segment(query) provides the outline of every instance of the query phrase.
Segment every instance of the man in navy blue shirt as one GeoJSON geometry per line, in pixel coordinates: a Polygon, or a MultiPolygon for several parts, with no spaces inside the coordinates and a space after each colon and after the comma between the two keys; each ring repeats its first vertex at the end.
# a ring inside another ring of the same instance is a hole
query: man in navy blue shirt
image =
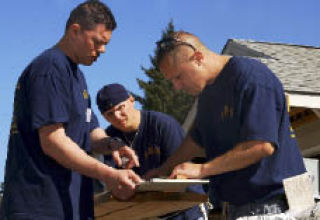
{"type": "Polygon", "coordinates": [[[197,114],[193,127],[178,149],[161,168],[148,172],[147,177],[172,172],[171,177],[178,175],[184,175],[190,178],[210,177],[209,196],[218,201],[228,202],[227,210],[229,219],[235,219],[242,216],[258,215],[283,212],[288,208],[285,198],[282,180],[289,177],[304,173],[306,171],[292,130],[290,126],[286,101],[282,85],[276,76],[263,64],[256,60],[242,57],[232,57],[219,55],[210,50],[195,36],[189,33],[180,31],[158,41],[156,54],[159,67],[165,78],[172,82],[175,89],[181,89],[193,95],[199,95],[197,114]],[[204,164],[182,163],[205,150],[208,162],[204,164]]]}
{"type": "Polygon", "coordinates": [[[91,177],[103,181],[115,196],[124,199],[130,197],[134,192],[135,185],[142,180],[130,169],[117,170],[102,163],[87,154],[91,151],[96,151],[102,153],[112,153],[117,163],[121,165],[121,157],[126,156],[130,160],[125,167],[130,168],[138,165],[138,160],[133,150],[126,146],[121,145],[107,137],[103,129],[99,128],[97,119],[91,108],[91,102],[84,76],[77,64],[90,66],[95,62],[110,40],[112,32],[116,27],[116,22],[109,8],[99,1],[93,0],[78,5],[71,13],[66,25],[64,36],[55,46],[45,51],[33,60],[23,72],[18,81],[15,93],[14,110],[9,140],[5,174],[4,190],[0,219],[35,219],[39,220],[48,219],[93,219],[93,190],[91,177]]]}
{"type": "MultiPolygon", "coordinates": [[[[134,167],[133,170],[138,174],[142,176],[144,175],[150,170],[158,167],[165,162],[168,157],[177,149],[184,137],[184,131],[178,122],[173,118],[168,115],[159,112],[142,110],[136,109],[134,105],[135,100],[121,84],[110,84],[103,87],[97,94],[97,104],[101,113],[107,121],[112,124],[106,129],[108,136],[119,138],[127,145],[133,148],[138,156],[140,165],[140,167],[134,167]]],[[[205,209],[201,210],[200,206],[196,206],[183,212],[171,213],[165,217],[172,219],[202,219],[206,214],[205,209]]],[[[201,184],[189,188],[186,190],[203,194],[204,194],[201,184]]],[[[110,157],[105,156],[105,162],[111,165],[113,165],[110,157]]]]}

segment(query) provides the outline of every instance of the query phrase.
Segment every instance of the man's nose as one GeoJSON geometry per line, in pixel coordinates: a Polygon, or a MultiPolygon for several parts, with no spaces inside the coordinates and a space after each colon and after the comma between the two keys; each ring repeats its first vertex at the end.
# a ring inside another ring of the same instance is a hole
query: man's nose
{"type": "Polygon", "coordinates": [[[121,111],[115,111],[114,115],[116,119],[119,119],[117,120],[121,119],[121,114],[122,116],[121,111]]]}
{"type": "Polygon", "coordinates": [[[100,45],[97,50],[99,54],[101,53],[105,53],[105,45],[100,45]]]}

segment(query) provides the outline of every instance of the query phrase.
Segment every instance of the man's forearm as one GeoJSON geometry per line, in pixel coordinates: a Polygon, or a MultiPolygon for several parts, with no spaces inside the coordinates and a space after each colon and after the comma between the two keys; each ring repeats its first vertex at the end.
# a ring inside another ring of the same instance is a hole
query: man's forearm
{"type": "Polygon", "coordinates": [[[74,142],[70,138],[66,136],[63,127],[55,127],[56,125],[42,127],[39,132],[41,144],[44,153],[51,157],[55,160],[61,165],[69,169],[71,169],[80,173],[87,176],[105,181],[108,175],[112,175],[114,169],[102,163],[90,156],[84,151],[74,142]]]}
{"type": "Polygon", "coordinates": [[[249,141],[240,144],[231,150],[224,154],[204,164],[201,172],[203,177],[205,176],[216,175],[245,168],[260,161],[263,157],[271,156],[274,152],[274,148],[271,144],[267,142],[255,141],[249,141]]]}

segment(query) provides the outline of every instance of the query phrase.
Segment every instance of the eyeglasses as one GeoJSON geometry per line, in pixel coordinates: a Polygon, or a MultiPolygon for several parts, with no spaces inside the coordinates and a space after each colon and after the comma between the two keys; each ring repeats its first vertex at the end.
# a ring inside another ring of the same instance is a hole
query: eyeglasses
{"type": "Polygon", "coordinates": [[[156,42],[159,55],[160,54],[164,54],[168,52],[173,50],[176,47],[183,45],[187,46],[191,48],[195,51],[196,51],[196,48],[192,45],[186,42],[179,40],[176,39],[172,37],[168,37],[156,42]]]}

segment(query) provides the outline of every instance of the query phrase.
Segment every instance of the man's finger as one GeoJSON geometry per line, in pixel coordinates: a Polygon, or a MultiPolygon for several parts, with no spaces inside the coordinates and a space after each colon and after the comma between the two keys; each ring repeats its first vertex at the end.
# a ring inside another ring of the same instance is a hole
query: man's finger
{"type": "Polygon", "coordinates": [[[128,169],[130,169],[134,167],[139,167],[140,166],[138,158],[136,155],[133,155],[131,158],[131,159],[127,165],[128,169]]]}
{"type": "Polygon", "coordinates": [[[130,158],[130,162],[129,162],[127,167],[130,168],[134,167],[138,167],[140,166],[138,157],[137,156],[134,150],[128,147],[127,149],[126,147],[127,153],[130,155],[128,155],[130,158]]]}
{"type": "Polygon", "coordinates": [[[176,179],[176,175],[177,174],[173,173],[169,176],[169,179],[176,179]]]}
{"type": "Polygon", "coordinates": [[[136,185],[132,180],[130,177],[129,179],[127,175],[122,181],[122,185],[125,187],[132,189],[131,190],[135,189],[135,185],[136,185]]]}
{"type": "Polygon", "coordinates": [[[129,176],[130,174],[130,177],[135,184],[141,183],[143,181],[138,175],[133,172],[130,172],[129,176]]]}
{"type": "Polygon", "coordinates": [[[121,159],[118,151],[113,151],[112,154],[114,160],[117,166],[121,167],[122,165],[122,160],[121,159]]]}
{"type": "Polygon", "coordinates": [[[178,175],[180,174],[179,170],[176,166],[176,168],[174,168],[170,176],[168,177],[171,179],[175,179],[177,176],[178,175]]]}

